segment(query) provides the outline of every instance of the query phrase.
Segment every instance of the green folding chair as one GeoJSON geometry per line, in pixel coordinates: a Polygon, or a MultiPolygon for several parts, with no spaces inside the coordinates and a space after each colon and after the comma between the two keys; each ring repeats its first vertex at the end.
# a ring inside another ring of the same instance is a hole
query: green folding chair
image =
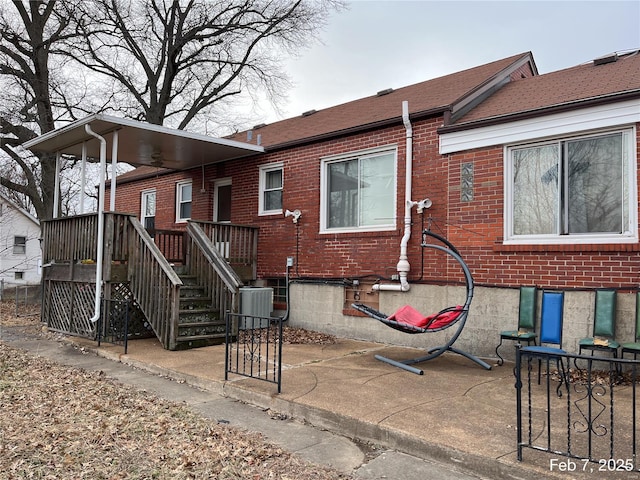
{"type": "Polygon", "coordinates": [[[621,346],[621,357],[624,358],[624,354],[627,353],[633,354],[634,361],[637,359],[637,355],[640,354],[640,292],[637,292],[636,297],[635,327],[635,342],[623,343],[621,346]]]}
{"type": "Polygon", "coordinates": [[[518,341],[518,343],[527,342],[527,345],[536,344],[537,335],[535,331],[535,323],[538,292],[537,287],[525,286],[520,287],[519,305],[518,330],[508,330],[500,332],[500,342],[496,348],[496,354],[498,358],[498,365],[502,365],[504,361],[498,351],[504,340],[518,341]]]}
{"type": "Polygon", "coordinates": [[[616,307],[616,290],[596,290],[593,330],[593,337],[584,338],[579,341],[579,354],[582,354],[583,350],[591,351],[592,356],[596,352],[607,352],[612,354],[614,358],[617,358],[620,345],[615,339],[616,307]]]}

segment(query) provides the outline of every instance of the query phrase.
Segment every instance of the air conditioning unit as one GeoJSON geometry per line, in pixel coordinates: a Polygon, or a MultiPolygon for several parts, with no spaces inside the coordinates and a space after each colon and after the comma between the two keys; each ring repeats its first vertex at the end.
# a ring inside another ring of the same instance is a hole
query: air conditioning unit
{"type": "Polygon", "coordinates": [[[242,330],[260,328],[265,328],[269,326],[269,318],[273,309],[273,288],[265,287],[240,287],[240,313],[241,317],[239,327],[242,330]]]}

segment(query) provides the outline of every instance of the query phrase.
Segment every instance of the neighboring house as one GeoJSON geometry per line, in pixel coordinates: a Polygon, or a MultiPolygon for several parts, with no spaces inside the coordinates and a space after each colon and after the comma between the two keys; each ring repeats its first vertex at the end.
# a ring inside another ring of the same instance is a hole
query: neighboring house
{"type": "Polygon", "coordinates": [[[182,170],[161,161],[160,155],[134,161],[142,166],[117,178],[115,211],[132,213],[151,231],[184,229],[190,219],[259,227],[257,267],[252,284],[276,287],[277,300],[283,300],[287,274],[291,282],[289,320],[292,324],[349,337],[418,346],[437,344],[447,332],[425,335],[404,335],[350,309],[353,300],[364,301],[388,313],[407,303],[429,314],[462,299],[461,273],[439,253],[421,248],[422,230],[428,227],[456,244],[474,276],[476,287],[469,320],[457,344],[478,355],[493,356],[498,331],[516,324],[518,286],[526,285],[565,290],[565,348],[575,352],[578,339],[590,335],[594,288],[608,287],[619,289],[618,328],[620,340],[632,340],[635,304],[633,292],[640,286],[640,244],[638,240],[638,126],[640,119],[640,53],[629,52],[540,76],[529,52],[403,88],[383,90],[371,96],[235,134],[228,139],[261,149],[223,158],[202,156],[182,170]]]}
{"type": "Polygon", "coordinates": [[[38,220],[28,212],[17,205],[0,192],[0,280],[5,288],[20,285],[31,285],[40,283],[41,275],[40,227],[38,220]]]}

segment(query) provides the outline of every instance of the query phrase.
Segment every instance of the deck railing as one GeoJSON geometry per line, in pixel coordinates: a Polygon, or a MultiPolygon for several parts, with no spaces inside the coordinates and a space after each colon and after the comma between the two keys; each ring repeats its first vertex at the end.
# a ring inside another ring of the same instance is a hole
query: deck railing
{"type": "Polygon", "coordinates": [[[186,236],[186,232],[181,230],[180,231],[172,230],[158,230],[154,229],[149,231],[150,236],[153,238],[155,243],[168,261],[174,264],[186,264],[186,244],[185,240],[186,236]]]}
{"type": "Polygon", "coordinates": [[[221,253],[205,234],[197,223],[189,223],[187,230],[190,242],[187,249],[189,260],[188,264],[190,273],[198,278],[199,282],[204,288],[207,297],[211,298],[211,307],[217,311],[222,319],[225,311],[237,311],[237,295],[243,282],[231,267],[221,253]]]}
{"type": "Polygon", "coordinates": [[[90,259],[96,261],[97,213],[41,221],[43,263],[76,261],[90,259]]]}
{"type": "Polygon", "coordinates": [[[128,271],[129,287],[141,309],[164,347],[171,350],[175,349],[178,324],[180,289],[182,282],[178,276],[139,221],[134,217],[130,217],[129,222],[130,227],[136,234],[129,235],[129,266],[128,271]]]}
{"type": "Polygon", "coordinates": [[[243,281],[255,280],[257,275],[257,253],[258,231],[257,227],[221,223],[200,221],[190,221],[189,223],[197,224],[202,230],[222,256],[234,270],[243,281]]]}

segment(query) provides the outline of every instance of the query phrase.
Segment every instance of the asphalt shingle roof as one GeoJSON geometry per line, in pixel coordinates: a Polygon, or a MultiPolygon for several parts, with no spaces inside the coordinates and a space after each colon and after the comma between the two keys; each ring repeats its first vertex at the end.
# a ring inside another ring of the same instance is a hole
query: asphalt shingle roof
{"type": "Polygon", "coordinates": [[[410,114],[429,112],[442,112],[459,100],[481,86],[490,79],[523,58],[532,55],[528,52],[469,69],[397,89],[385,95],[373,95],[339,105],[317,111],[311,115],[294,117],[264,126],[253,131],[252,138],[249,142],[246,131],[231,135],[231,139],[255,144],[259,133],[262,145],[266,148],[293,143],[348,131],[368,125],[374,126],[381,123],[401,118],[403,101],[408,101],[410,114]]]}
{"type": "Polygon", "coordinates": [[[456,125],[503,116],[535,111],[551,107],[583,101],[640,90],[640,50],[617,56],[617,61],[596,65],[593,61],[573,67],[509,83],[457,121],[456,125]]]}

